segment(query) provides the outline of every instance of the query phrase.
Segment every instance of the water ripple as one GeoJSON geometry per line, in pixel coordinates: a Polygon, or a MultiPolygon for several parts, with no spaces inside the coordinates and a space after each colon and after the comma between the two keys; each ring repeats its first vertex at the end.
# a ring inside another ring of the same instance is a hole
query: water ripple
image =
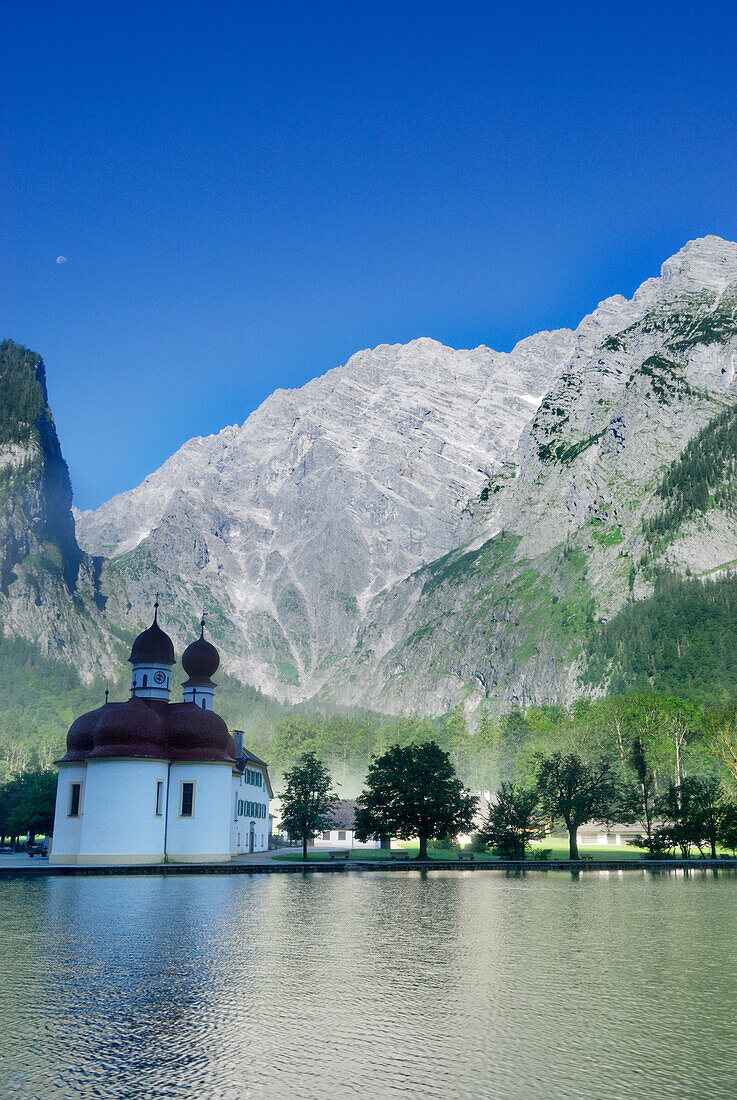
{"type": "Polygon", "coordinates": [[[0,1096],[11,1098],[87,1098],[240,1100],[244,1098],[499,1098],[505,1100],[732,1100],[736,1095],[735,1017],[737,876],[729,873],[572,875],[548,872],[506,877],[495,873],[411,872],[401,874],[100,878],[54,878],[0,884],[3,917],[0,1055],[0,1096]]]}

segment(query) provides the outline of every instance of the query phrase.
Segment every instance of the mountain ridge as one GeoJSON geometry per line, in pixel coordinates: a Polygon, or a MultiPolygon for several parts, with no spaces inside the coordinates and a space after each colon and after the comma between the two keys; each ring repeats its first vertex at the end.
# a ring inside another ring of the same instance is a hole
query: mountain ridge
{"type": "MultiPolygon", "coordinates": [[[[33,641],[47,655],[75,661],[87,677],[112,674],[126,640],[147,621],[156,591],[164,593],[167,625],[179,650],[190,639],[204,607],[227,672],[285,701],[439,714],[462,702],[466,707],[565,702],[599,688],[586,681],[587,637],[621,613],[628,602],[652,598],[659,570],[708,575],[731,570],[737,560],[737,538],[724,460],[731,425],[716,423],[737,403],[737,245],[710,236],[687,243],[630,297],[607,297],[576,326],[528,336],[505,354],[486,347],[457,351],[428,338],[365,350],[298,390],[278,390],[241,424],[189,441],[138,486],[93,511],[75,513],[79,560],[69,585],[37,547],[21,556],[21,583],[5,606],[5,632],[33,641]],[[691,494],[690,464],[708,461],[713,485],[671,519],[664,487],[669,471],[683,468],[677,492],[691,494]],[[687,448],[706,431],[697,456],[684,460],[687,448]]],[[[8,469],[25,462],[22,444],[9,439],[4,452],[8,469]]]]}

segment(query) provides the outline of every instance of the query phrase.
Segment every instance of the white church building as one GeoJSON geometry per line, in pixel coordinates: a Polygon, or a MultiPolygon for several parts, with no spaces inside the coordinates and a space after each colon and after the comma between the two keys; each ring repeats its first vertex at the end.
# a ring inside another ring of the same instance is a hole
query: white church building
{"type": "Polygon", "coordinates": [[[172,641],[159,625],[157,601],[152,625],[135,639],[129,660],[132,666],[131,696],[126,702],[110,702],[76,719],[68,731],[66,755],[60,760],[53,838],[49,862],[59,864],[149,864],[167,862],[223,862],[240,853],[267,850],[269,839],[269,799],[273,796],[266,764],[243,748],[243,734],[231,735],[223,719],[213,709],[215,685],[211,679],[220,664],[218,650],[204,638],[204,621],[199,638],[186,648],[181,661],[185,674],[182,702],[171,703],[171,670],[176,661],[172,641]]]}

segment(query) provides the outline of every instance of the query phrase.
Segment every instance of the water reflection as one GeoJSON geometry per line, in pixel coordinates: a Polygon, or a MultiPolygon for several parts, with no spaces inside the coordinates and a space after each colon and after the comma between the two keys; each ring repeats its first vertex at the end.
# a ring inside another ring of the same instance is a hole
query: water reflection
{"type": "Polygon", "coordinates": [[[734,1096],[736,1026],[734,1016],[737,878],[732,872],[672,874],[528,872],[514,876],[465,871],[381,874],[46,879],[2,884],[4,969],[0,1007],[0,1095],[11,1097],[275,1097],[467,1097],[685,1100],[734,1096]]]}

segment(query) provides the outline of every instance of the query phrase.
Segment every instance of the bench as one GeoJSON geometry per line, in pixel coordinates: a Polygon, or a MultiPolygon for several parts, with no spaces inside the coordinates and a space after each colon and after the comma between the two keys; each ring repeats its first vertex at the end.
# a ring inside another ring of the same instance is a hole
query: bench
{"type": "Polygon", "coordinates": [[[458,860],[464,860],[475,861],[475,853],[463,851],[459,851],[457,856],[458,860]]]}
{"type": "Polygon", "coordinates": [[[343,850],[332,850],[328,852],[329,857],[331,861],[340,860],[348,860],[350,857],[350,852],[347,848],[343,850]]]}
{"type": "Polygon", "coordinates": [[[395,860],[409,860],[409,852],[405,849],[402,850],[390,851],[389,858],[395,860]]]}

